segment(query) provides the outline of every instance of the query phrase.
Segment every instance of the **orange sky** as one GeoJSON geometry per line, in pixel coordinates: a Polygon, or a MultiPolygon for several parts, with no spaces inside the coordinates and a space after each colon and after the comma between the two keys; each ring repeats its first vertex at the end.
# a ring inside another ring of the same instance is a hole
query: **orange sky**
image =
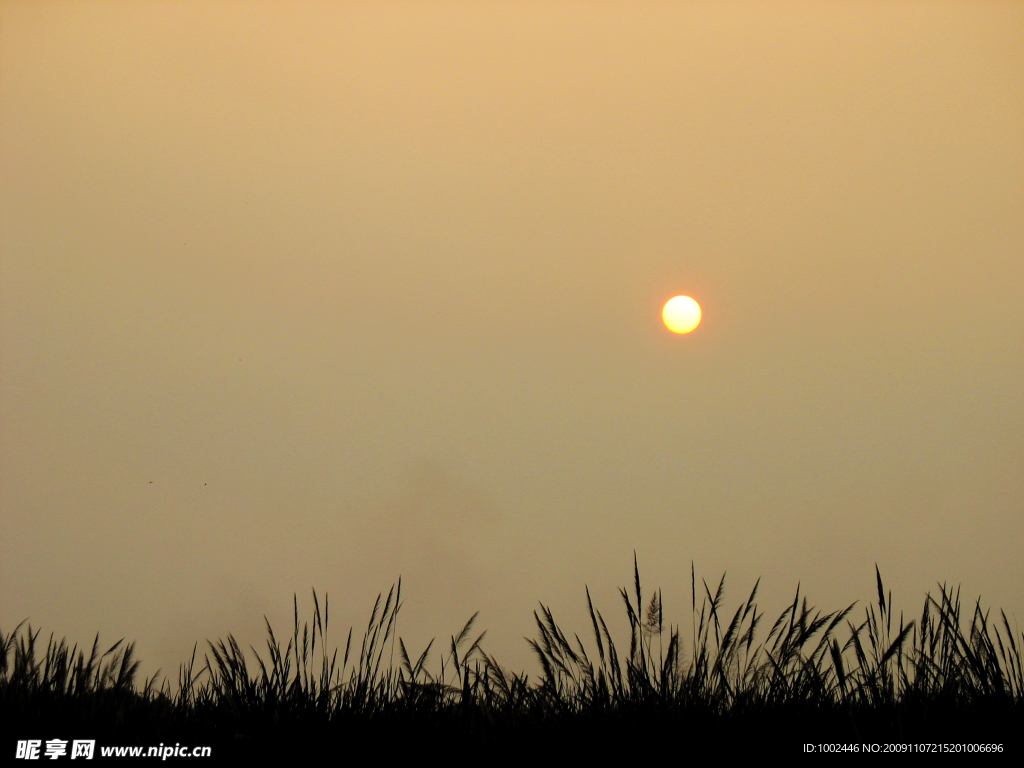
{"type": "Polygon", "coordinates": [[[630,579],[634,549],[647,587],[663,587],[667,619],[688,624],[690,560],[711,581],[727,570],[727,603],[740,601],[760,575],[766,607],[774,611],[801,581],[811,601],[829,610],[872,597],[876,561],[901,608],[915,615],[935,581],[963,584],[963,594],[1024,617],[1024,38],[1024,5],[1009,2],[493,3],[0,2],[0,630],[24,619],[72,640],[136,638],[146,669],[176,670],[196,641],[228,634],[261,645],[263,614],[287,627],[293,592],[329,591],[338,635],[366,621],[375,596],[401,574],[407,598],[399,631],[415,649],[457,631],[474,610],[499,661],[524,668],[537,600],[583,634],[584,583],[605,615],[620,619],[616,587],[630,579]],[[680,292],[698,299],[705,314],[696,332],[679,338],[661,326],[661,304],[680,292]]]}

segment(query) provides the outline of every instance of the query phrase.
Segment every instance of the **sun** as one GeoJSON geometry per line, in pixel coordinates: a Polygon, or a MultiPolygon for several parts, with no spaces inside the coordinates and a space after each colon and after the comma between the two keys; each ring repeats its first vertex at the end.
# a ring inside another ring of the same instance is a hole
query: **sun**
{"type": "Polygon", "coordinates": [[[667,328],[677,334],[685,334],[694,330],[700,323],[702,314],[700,307],[695,300],[687,296],[680,295],[672,298],[665,304],[661,315],[667,328]]]}

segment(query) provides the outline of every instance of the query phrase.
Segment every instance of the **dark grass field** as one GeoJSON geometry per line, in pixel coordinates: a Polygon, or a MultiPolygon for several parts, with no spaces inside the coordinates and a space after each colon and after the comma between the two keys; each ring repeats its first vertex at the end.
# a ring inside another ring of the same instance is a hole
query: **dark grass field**
{"type": "Polygon", "coordinates": [[[415,659],[394,632],[401,603],[401,582],[378,598],[361,640],[350,631],[344,648],[324,648],[330,606],[315,595],[312,620],[300,623],[296,601],[294,625],[287,638],[278,638],[269,624],[266,650],[248,656],[231,636],[197,650],[174,684],[167,679],[138,681],[133,644],[79,649],[49,638],[44,648],[39,631],[23,624],[0,636],[0,701],[5,749],[14,757],[18,740],[92,739],[101,745],[211,746],[213,763],[271,757],[280,764],[338,761],[367,748],[380,757],[541,760],[620,757],[651,760],[666,750],[685,756],[769,755],[826,757],[820,751],[953,752],[976,759],[1019,759],[1024,722],[1023,636],[1001,611],[996,618],[978,602],[962,609],[958,592],[940,586],[913,622],[894,617],[880,574],[876,604],[822,613],[796,594],[791,605],[768,627],[756,603],[757,585],[733,613],[723,612],[723,582],[715,589],[692,578],[692,637],[663,626],[660,590],[645,598],[636,567],[632,586],[620,592],[631,631],[629,649],[616,647],[603,617],[588,599],[590,645],[564,632],[544,605],[535,614],[538,633],[530,643],[542,670],[538,680],[505,671],[485,651],[472,619],[441,648],[433,644],[415,659]]]}

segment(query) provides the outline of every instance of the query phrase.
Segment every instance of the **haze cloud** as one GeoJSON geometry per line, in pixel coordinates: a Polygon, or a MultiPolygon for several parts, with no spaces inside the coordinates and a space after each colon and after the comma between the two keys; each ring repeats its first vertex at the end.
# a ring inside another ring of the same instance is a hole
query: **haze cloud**
{"type": "Polygon", "coordinates": [[[525,642],[538,600],[551,604],[566,627],[584,626],[584,584],[610,615],[637,553],[645,586],[663,586],[668,620],[688,623],[690,563],[739,601],[759,575],[768,614],[802,582],[811,600],[829,609],[872,594],[875,562],[908,611],[941,579],[1020,617],[1024,540],[1024,258],[1024,13],[1018,4],[983,3],[415,3],[2,3],[0,12],[0,628],[24,619],[73,640],[136,638],[147,669],[175,670],[196,642],[232,633],[260,647],[264,612],[276,627],[291,627],[293,593],[308,617],[312,588],[331,594],[334,637],[364,625],[376,594],[403,576],[402,632],[413,649],[456,632],[476,609],[490,649],[512,668],[531,665],[525,642]],[[669,337],[658,317],[663,301],[680,292],[699,299],[705,316],[688,338],[669,337]]]}

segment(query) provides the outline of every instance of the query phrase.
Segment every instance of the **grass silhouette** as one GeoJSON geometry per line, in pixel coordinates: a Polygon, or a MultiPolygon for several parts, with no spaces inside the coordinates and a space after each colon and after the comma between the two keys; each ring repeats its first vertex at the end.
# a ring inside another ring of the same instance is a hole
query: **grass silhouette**
{"type": "Polygon", "coordinates": [[[211,642],[197,671],[195,647],[175,686],[154,676],[138,684],[134,645],[118,642],[101,655],[98,635],[89,652],[50,637],[43,652],[38,631],[23,623],[0,637],[0,698],[5,728],[15,738],[83,737],[120,743],[186,742],[218,745],[219,755],[278,754],[291,760],[334,754],[342,744],[365,743],[412,755],[423,749],[458,754],[469,746],[499,748],[524,755],[632,752],[651,739],[681,739],[690,751],[759,751],[773,744],[794,756],[803,742],[919,742],[1004,743],[1024,730],[1023,634],[1013,631],[1004,612],[994,622],[979,600],[965,613],[957,591],[940,584],[937,598],[929,595],[916,622],[897,618],[876,566],[877,600],[858,615],[855,604],[825,614],[809,606],[799,592],[758,642],[763,616],[756,603],[758,584],[731,616],[723,612],[724,577],[713,590],[691,572],[692,633],[687,657],[678,627],[664,627],[661,590],[645,598],[635,560],[632,586],[619,590],[630,629],[628,652],[617,647],[605,620],[586,592],[593,639],[589,651],[578,635],[567,636],[544,604],[535,613],[537,635],[529,642],[542,670],[537,680],[504,670],[482,647],[483,633],[474,637],[475,614],[447,644],[430,673],[433,641],[414,659],[394,630],[401,605],[401,580],[376,602],[358,648],[350,628],[343,648],[328,649],[329,603],[313,592],[314,616],[301,624],[295,598],[293,631],[282,644],[267,621],[266,649],[252,666],[234,637],[211,642]]]}

